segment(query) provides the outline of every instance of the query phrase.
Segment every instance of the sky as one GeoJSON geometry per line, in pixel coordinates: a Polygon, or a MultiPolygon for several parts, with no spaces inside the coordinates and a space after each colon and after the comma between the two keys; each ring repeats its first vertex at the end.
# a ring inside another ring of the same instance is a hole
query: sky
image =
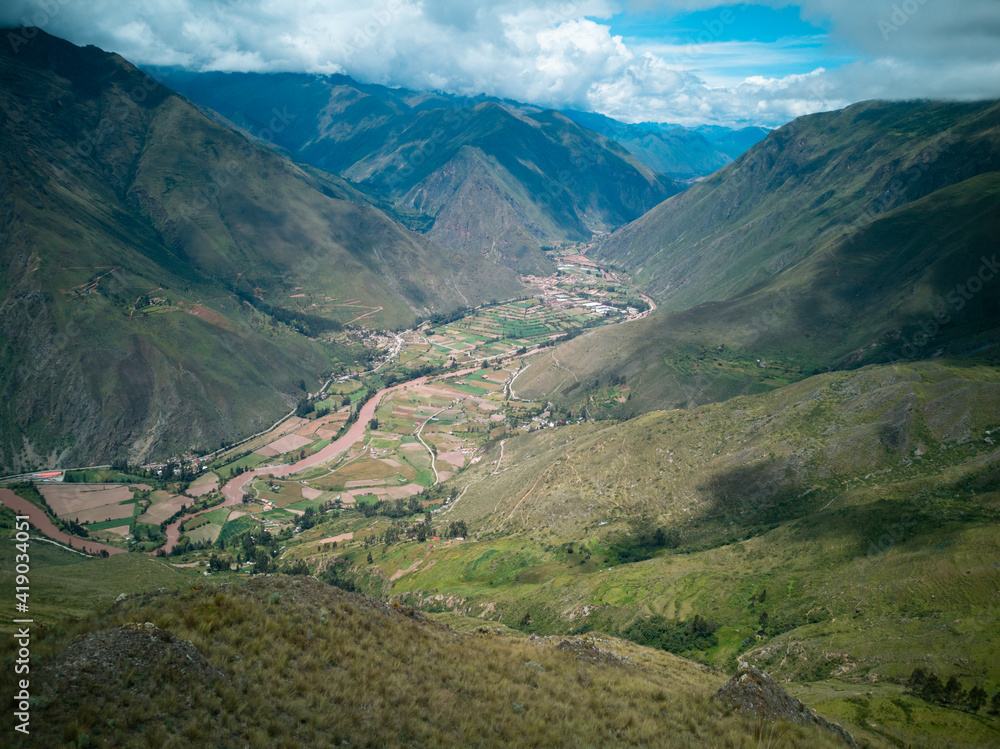
{"type": "Polygon", "coordinates": [[[0,12],[2,26],[34,25],[80,45],[94,44],[141,65],[175,65],[201,71],[344,73],[364,82],[465,94],[484,93],[547,107],[600,112],[625,122],[778,126],[802,114],[835,109],[866,99],[1000,99],[1000,0],[815,0],[730,3],[713,0],[499,0],[379,0],[375,2],[246,0],[6,0],[0,12]]]}

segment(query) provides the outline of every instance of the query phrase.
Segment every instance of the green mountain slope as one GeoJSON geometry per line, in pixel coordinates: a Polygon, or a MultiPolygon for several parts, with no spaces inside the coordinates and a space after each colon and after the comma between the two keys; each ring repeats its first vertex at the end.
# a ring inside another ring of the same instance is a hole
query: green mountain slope
{"type": "Polygon", "coordinates": [[[451,253],[406,230],[369,205],[349,202],[357,192],[336,178],[308,171],[213,121],[120,58],[91,47],[81,49],[40,32],[17,56],[8,47],[0,55],[0,116],[4,133],[0,209],[2,391],[0,411],[0,470],[108,461],[118,456],[136,460],[192,447],[210,449],[270,423],[320,380],[318,375],[358,356],[332,339],[343,325],[360,318],[369,326],[406,326],[420,316],[520,294],[520,284],[509,270],[480,258],[451,253]]]}
{"type": "Polygon", "coordinates": [[[646,291],[669,309],[684,309],[703,302],[734,297],[889,211],[978,174],[1000,170],[1000,105],[994,102],[971,104],[865,102],[837,112],[805,116],[774,132],[730,166],[662,205],[613,235],[598,250],[600,256],[631,271],[646,291]]]}
{"type": "MultiPolygon", "coordinates": [[[[594,414],[626,415],[664,406],[685,406],[778,387],[816,372],[883,361],[966,356],[996,349],[1000,316],[1000,276],[995,239],[1000,223],[1000,179],[996,105],[925,105],[925,117],[918,118],[911,105],[864,106],[838,115],[853,120],[872,110],[898,125],[901,111],[949,141],[932,159],[924,145],[932,136],[912,142],[880,128],[872,138],[874,159],[861,159],[864,142],[834,127],[828,140],[849,138],[852,145],[828,157],[842,173],[840,187],[815,195],[826,184],[813,170],[796,175],[777,167],[822,142],[815,118],[805,118],[812,140],[779,131],[732,165],[612,236],[601,251],[628,266],[665,308],[638,323],[590,332],[535,360],[518,380],[519,394],[535,397],[547,395],[594,414]],[[608,403],[608,383],[624,377],[632,395],[628,404],[608,403]],[[895,163],[910,176],[894,182],[882,150],[895,140],[895,163]],[[907,159],[927,159],[914,168],[907,159]],[[804,205],[823,202],[810,212],[804,205]],[[882,200],[890,194],[895,207],[882,200]]],[[[835,115],[818,118],[840,122],[835,115]]]]}
{"type": "Polygon", "coordinates": [[[539,247],[559,241],[580,241],[633,220],[680,188],[671,180],[651,171],[621,146],[551,111],[493,99],[426,94],[358,83],[344,76],[228,74],[195,74],[169,69],[156,69],[177,90],[253,132],[268,131],[278,143],[313,165],[341,174],[384,201],[399,216],[450,248],[473,254],[487,253],[523,271],[552,270],[539,247]]]}
{"type": "Polygon", "coordinates": [[[919,747],[945,737],[957,746],[992,745],[1000,736],[999,722],[933,706],[902,694],[905,681],[916,666],[957,677],[966,689],[980,683],[991,695],[1000,685],[998,624],[992,603],[1000,576],[994,561],[1000,544],[997,522],[1000,511],[1000,378],[995,367],[952,366],[929,362],[819,375],[776,391],[692,409],[650,413],[623,423],[586,424],[509,437],[454,482],[452,506],[434,517],[438,525],[464,519],[475,540],[429,552],[409,547],[382,564],[386,572],[404,568],[415,558],[424,564],[392,584],[391,592],[405,602],[492,619],[540,633],[601,631],[644,639],[661,624],[672,632],[677,621],[691,623],[696,614],[718,625],[713,642],[666,638],[673,650],[723,667],[747,659],[796,684],[840,720],[919,747]],[[881,716],[867,724],[858,708],[881,716]]]}

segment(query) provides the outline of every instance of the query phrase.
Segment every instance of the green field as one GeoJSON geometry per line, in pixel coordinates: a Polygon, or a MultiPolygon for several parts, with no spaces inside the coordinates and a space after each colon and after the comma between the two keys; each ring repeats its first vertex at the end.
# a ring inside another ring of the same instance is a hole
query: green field
{"type": "Polygon", "coordinates": [[[259,522],[250,517],[250,515],[245,515],[225,523],[219,536],[220,541],[224,542],[235,536],[237,536],[249,529],[259,527],[259,522]]]}

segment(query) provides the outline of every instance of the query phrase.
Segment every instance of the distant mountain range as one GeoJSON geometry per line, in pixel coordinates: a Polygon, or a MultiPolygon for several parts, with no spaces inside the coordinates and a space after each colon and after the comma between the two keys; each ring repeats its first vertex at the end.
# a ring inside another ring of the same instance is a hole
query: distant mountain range
{"type": "MultiPolygon", "coordinates": [[[[572,362],[576,377],[589,384],[625,377],[635,385],[632,400],[619,413],[715,400],[779,386],[816,372],[900,359],[996,354],[1000,324],[1000,271],[995,257],[1000,226],[1000,107],[999,103],[867,102],[840,111],[802,117],[776,131],[731,164],[614,233],[595,248],[595,255],[628,272],[662,309],[639,324],[591,332],[555,350],[555,359],[572,362]]],[[[566,371],[542,359],[517,380],[526,395],[555,394],[566,386],[566,371]]],[[[589,397],[584,387],[567,397],[577,401],[589,397]]]]}
{"type": "Polygon", "coordinates": [[[670,123],[650,123],[626,124],[600,114],[568,110],[562,112],[572,120],[619,143],[649,168],[679,180],[687,180],[708,175],[728,164],[766,137],[770,130],[756,126],[734,129],[712,125],[703,125],[692,129],[670,123]]]}
{"type": "Polygon", "coordinates": [[[293,161],[204,114],[121,58],[92,47],[80,48],[40,31],[17,55],[5,44],[0,51],[0,126],[4,134],[0,167],[0,247],[2,302],[0,306],[0,470],[106,461],[121,455],[136,461],[193,447],[211,449],[268,424],[318,384],[320,375],[358,357],[359,350],[330,342],[342,325],[357,320],[369,327],[406,327],[419,317],[523,294],[514,272],[477,254],[456,253],[400,226],[342,179],[293,161]]]}
{"type": "Polygon", "coordinates": [[[629,222],[682,188],[677,182],[656,172],[619,144],[557,112],[489,97],[463,97],[362,84],[343,75],[194,73],[176,69],[152,68],[152,73],[188,98],[217,112],[248,131],[266,137],[308,163],[344,177],[379,200],[401,220],[448,248],[491,256],[526,273],[553,270],[539,248],[558,242],[588,240],[594,231],[608,231],[629,222]]]}

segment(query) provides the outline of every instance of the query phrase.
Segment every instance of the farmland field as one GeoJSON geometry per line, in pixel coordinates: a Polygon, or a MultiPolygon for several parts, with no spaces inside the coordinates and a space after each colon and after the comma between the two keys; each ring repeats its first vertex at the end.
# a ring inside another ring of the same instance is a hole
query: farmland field
{"type": "MultiPolygon", "coordinates": [[[[93,485],[61,484],[59,485],[43,485],[38,488],[56,515],[62,517],[77,516],[77,514],[104,506],[117,505],[132,498],[132,493],[126,485],[93,485]]],[[[127,514],[131,515],[131,507],[127,514]]]]}
{"type": "Polygon", "coordinates": [[[164,491],[156,491],[151,494],[152,504],[143,515],[139,516],[139,522],[148,523],[152,525],[158,525],[172,516],[185,505],[189,506],[193,503],[190,498],[169,494],[164,491]]]}

